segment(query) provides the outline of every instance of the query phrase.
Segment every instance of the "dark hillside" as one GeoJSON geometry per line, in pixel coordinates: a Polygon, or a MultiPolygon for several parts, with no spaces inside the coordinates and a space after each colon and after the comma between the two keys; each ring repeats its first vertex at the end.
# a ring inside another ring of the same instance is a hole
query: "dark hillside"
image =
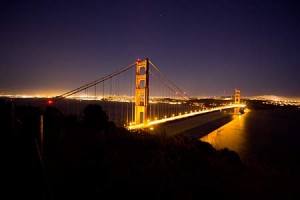
{"type": "Polygon", "coordinates": [[[279,180],[287,177],[276,174],[265,173],[267,169],[259,165],[252,169],[241,162],[238,154],[227,149],[217,150],[208,144],[184,135],[169,137],[162,135],[154,135],[144,132],[130,132],[123,128],[116,127],[108,118],[99,105],[88,105],[81,117],[63,115],[59,110],[53,107],[48,107],[42,111],[34,107],[24,106],[14,107],[11,102],[1,101],[1,109],[2,131],[5,143],[5,168],[3,172],[10,177],[6,179],[7,193],[14,198],[20,195],[22,198],[37,199],[114,199],[118,198],[143,199],[197,199],[206,197],[215,198],[219,197],[245,199],[255,199],[292,196],[293,187],[283,187],[279,180]],[[40,142],[40,115],[43,115],[44,126],[43,130],[44,144],[40,142]]]}

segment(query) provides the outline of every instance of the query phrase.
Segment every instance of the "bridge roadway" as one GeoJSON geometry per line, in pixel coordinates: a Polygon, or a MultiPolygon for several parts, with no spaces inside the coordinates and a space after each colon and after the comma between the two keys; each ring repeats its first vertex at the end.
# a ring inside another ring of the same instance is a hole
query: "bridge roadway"
{"type": "Polygon", "coordinates": [[[198,127],[204,124],[223,117],[228,116],[229,113],[232,114],[233,112],[226,112],[226,110],[228,110],[239,107],[243,108],[247,105],[241,104],[234,104],[232,105],[217,107],[211,109],[192,112],[168,118],[161,119],[149,122],[146,124],[130,125],[132,126],[126,127],[130,130],[145,129],[152,131],[159,132],[163,132],[167,134],[169,136],[174,135],[188,131],[196,127],[198,127]],[[220,112],[220,111],[224,111],[225,112],[220,112]]]}

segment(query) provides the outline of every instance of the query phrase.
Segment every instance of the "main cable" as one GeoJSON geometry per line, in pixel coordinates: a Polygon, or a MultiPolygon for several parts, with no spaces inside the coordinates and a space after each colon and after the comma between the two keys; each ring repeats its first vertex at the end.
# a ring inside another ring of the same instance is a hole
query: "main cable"
{"type": "Polygon", "coordinates": [[[81,91],[96,85],[109,79],[120,74],[121,73],[128,70],[133,67],[136,63],[137,62],[135,62],[131,64],[118,70],[94,81],[93,81],[82,86],[65,93],[61,95],[57,96],[53,99],[53,101],[57,101],[65,98],[72,95],[77,93],[81,91]]]}
{"type": "Polygon", "coordinates": [[[158,72],[166,79],[178,90],[182,93],[185,94],[189,99],[190,97],[183,91],[172,81],[162,72],[149,60],[149,62],[154,68],[157,72],[158,72]]]}

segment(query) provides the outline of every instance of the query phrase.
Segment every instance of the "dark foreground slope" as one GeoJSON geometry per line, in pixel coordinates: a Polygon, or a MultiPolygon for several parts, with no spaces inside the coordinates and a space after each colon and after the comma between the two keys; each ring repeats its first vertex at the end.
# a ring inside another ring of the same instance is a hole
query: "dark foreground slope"
{"type": "Polygon", "coordinates": [[[2,116],[4,122],[1,126],[3,133],[5,152],[4,164],[5,168],[3,174],[7,175],[4,195],[9,195],[13,200],[17,197],[24,199],[115,199],[119,198],[142,199],[198,199],[206,197],[214,198],[223,197],[242,199],[256,199],[284,197],[293,198],[293,187],[284,187],[279,184],[282,177],[272,176],[268,177],[264,175],[267,171],[263,168],[254,168],[260,170],[252,170],[248,166],[244,166],[236,153],[227,149],[217,150],[207,143],[185,136],[167,137],[163,135],[153,135],[143,132],[129,132],[125,129],[116,127],[98,105],[90,105],[86,107],[83,116],[79,118],[75,116],[64,116],[57,108],[49,107],[42,111],[32,107],[15,107],[12,115],[11,105],[7,102],[1,102],[2,116]],[[39,120],[42,113],[44,120],[44,142],[41,146],[39,134],[39,120]]]}

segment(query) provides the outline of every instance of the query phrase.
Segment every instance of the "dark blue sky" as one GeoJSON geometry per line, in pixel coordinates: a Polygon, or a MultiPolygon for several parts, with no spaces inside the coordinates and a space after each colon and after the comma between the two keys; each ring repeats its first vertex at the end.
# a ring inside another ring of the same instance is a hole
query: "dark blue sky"
{"type": "Polygon", "coordinates": [[[43,0],[30,1],[1,0],[0,8],[0,92],[30,94],[52,92],[65,92],[83,84],[96,79],[131,63],[137,58],[148,58],[175,82],[192,96],[222,95],[224,90],[229,94],[236,88],[240,88],[243,96],[270,94],[281,96],[300,96],[300,1],[282,0],[239,0],[235,1],[219,0],[198,0],[194,1],[184,0],[157,1],[143,0],[138,1],[112,0],[68,0],[43,0]]]}

